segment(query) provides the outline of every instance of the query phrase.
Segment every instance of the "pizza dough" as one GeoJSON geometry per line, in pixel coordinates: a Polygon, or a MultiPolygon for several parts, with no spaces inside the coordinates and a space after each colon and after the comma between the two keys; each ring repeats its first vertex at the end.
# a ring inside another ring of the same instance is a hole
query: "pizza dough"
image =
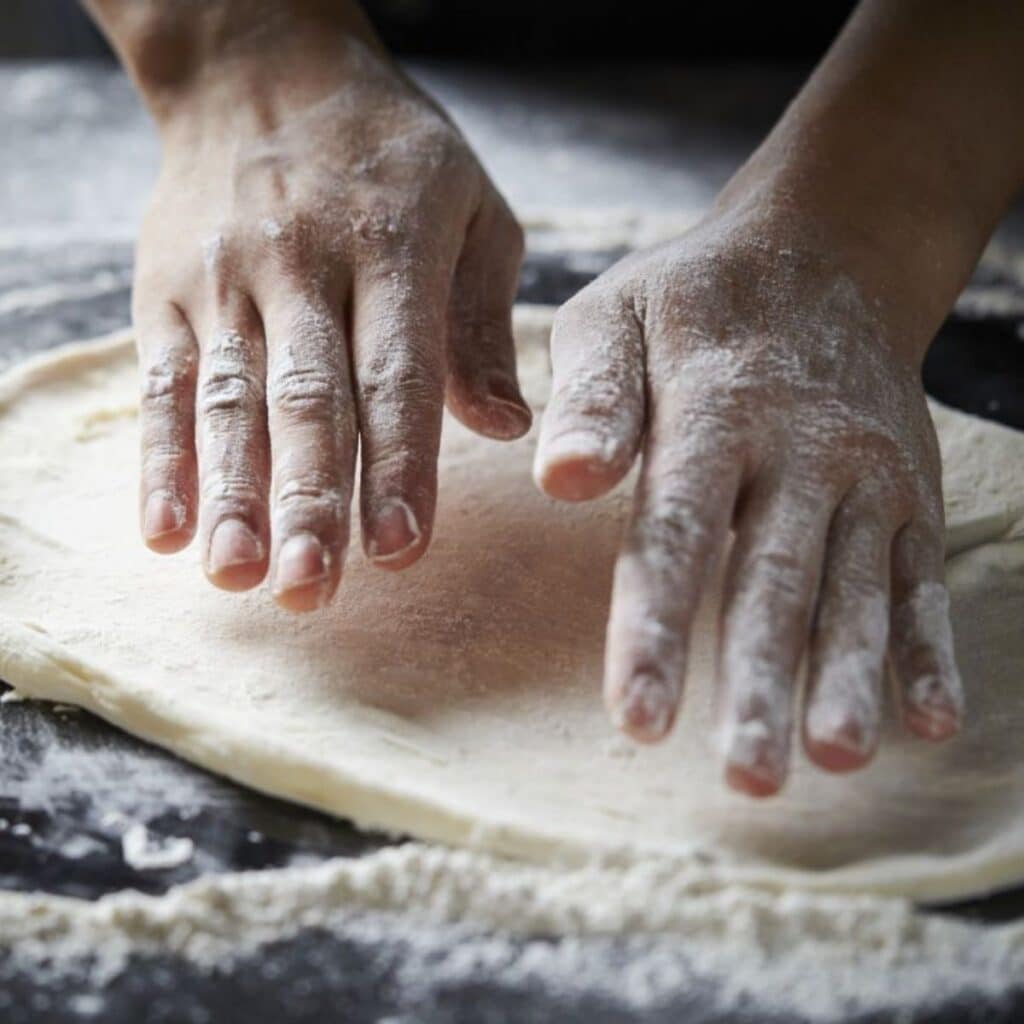
{"type": "MultiPolygon", "coordinates": [[[[629,500],[628,485],[598,503],[559,506],[538,494],[529,479],[533,439],[506,446],[479,439],[450,420],[445,423],[437,529],[430,555],[401,575],[378,571],[352,550],[339,599],[325,612],[296,618],[277,609],[264,589],[242,596],[219,592],[203,581],[196,550],[163,559],[144,550],[136,528],[136,369],[131,339],[125,335],[65,348],[0,377],[0,676],[28,696],[75,703],[198,764],[252,786],[376,827],[523,858],[579,862],[591,857],[709,860],[720,878],[836,889],[865,889],[928,898],[957,897],[1024,878],[1024,435],[935,407],[946,467],[950,585],[959,658],[970,701],[966,731],[950,744],[934,747],[889,731],[875,764],[856,775],[835,778],[810,767],[798,753],[792,779],[781,797],[758,803],[723,788],[709,715],[714,601],[699,621],[684,713],[669,742],[641,749],[613,733],[599,698],[602,643],[612,566],[629,500]]],[[[548,310],[519,309],[517,327],[526,394],[538,408],[546,398],[548,310]]]]}

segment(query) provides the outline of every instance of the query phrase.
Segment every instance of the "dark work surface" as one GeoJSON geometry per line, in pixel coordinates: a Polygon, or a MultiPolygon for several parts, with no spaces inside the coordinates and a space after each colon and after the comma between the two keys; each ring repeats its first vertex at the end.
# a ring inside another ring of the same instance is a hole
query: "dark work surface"
{"type": "MultiPolygon", "coordinates": [[[[189,964],[162,958],[138,959],[98,992],[83,972],[65,971],[48,986],[35,985],[0,960],[0,1018],[7,1024],[59,1024],[92,1021],[115,1024],[357,1024],[621,1024],[811,1024],[791,1014],[766,1013],[755,1005],[723,1013],[715,1010],[714,986],[697,983],[637,1015],[626,997],[607,991],[567,996],[557,981],[546,980],[543,970],[524,979],[514,966],[553,951],[554,940],[528,939],[509,945],[507,961],[494,964],[488,980],[467,984],[453,983],[444,967],[451,950],[487,956],[487,938],[460,928],[441,929],[427,942],[411,940],[396,927],[372,943],[312,929],[291,940],[265,945],[256,957],[241,957],[229,971],[204,972],[189,964]]],[[[945,1006],[918,1011],[849,1014],[839,1024],[1020,1024],[1020,1005],[1007,996],[997,1001],[967,994],[945,1006]]],[[[593,944],[613,975],[627,971],[631,952],[618,940],[596,939],[593,944]]]]}

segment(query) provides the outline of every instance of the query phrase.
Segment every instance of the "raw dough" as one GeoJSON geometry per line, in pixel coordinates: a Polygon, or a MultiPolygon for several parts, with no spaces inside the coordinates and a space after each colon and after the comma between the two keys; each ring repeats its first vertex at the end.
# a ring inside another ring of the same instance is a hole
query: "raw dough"
{"type": "MultiPolygon", "coordinates": [[[[934,410],[946,459],[951,587],[959,656],[969,695],[965,735],[942,747],[887,734],[876,764],[858,775],[832,778],[799,759],[783,797],[756,803],[722,787],[709,720],[712,606],[699,624],[685,714],[668,744],[639,750],[613,734],[599,700],[602,637],[612,565],[628,500],[628,487],[590,506],[554,506],[530,484],[531,441],[500,447],[446,421],[438,525],[430,556],[403,574],[381,573],[352,551],[339,601],[324,613],[298,619],[277,610],[264,589],[241,597],[218,592],[203,581],[194,549],[168,560],[146,553],[136,535],[136,369],[131,340],[124,335],[62,349],[0,378],[0,676],[27,695],[74,703],[215,771],[258,788],[376,826],[522,857],[582,861],[592,854],[714,860],[717,877],[950,898],[1024,878],[1024,691],[1024,436],[938,407],[934,410]]],[[[546,395],[548,310],[523,309],[517,323],[527,395],[539,407],[546,395]]]]}

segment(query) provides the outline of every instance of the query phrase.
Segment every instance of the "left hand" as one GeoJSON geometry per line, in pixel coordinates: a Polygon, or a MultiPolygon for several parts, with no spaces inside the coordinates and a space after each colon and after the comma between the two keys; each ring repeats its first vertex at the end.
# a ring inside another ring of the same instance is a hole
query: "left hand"
{"type": "Polygon", "coordinates": [[[964,699],[953,656],[943,569],[943,519],[939,452],[920,380],[920,345],[906,346],[901,315],[870,293],[860,269],[885,258],[817,223],[801,223],[799,210],[778,215],[755,206],[737,213],[719,209],[684,238],[625,259],[572,299],[557,315],[552,338],[554,385],[537,455],[536,479],[549,496],[589,501],[616,485],[643,451],[634,512],[616,568],[606,652],[605,695],[614,722],[639,741],[660,741],[672,726],[686,670],[688,635],[712,569],[733,527],[735,537],[725,578],[718,679],[727,781],[752,796],[776,793],[787,775],[799,669],[806,653],[809,689],[802,722],[806,750],[817,765],[837,772],[860,768],[871,758],[879,741],[886,653],[900,676],[904,721],[922,739],[943,739],[957,731],[964,699]]]}

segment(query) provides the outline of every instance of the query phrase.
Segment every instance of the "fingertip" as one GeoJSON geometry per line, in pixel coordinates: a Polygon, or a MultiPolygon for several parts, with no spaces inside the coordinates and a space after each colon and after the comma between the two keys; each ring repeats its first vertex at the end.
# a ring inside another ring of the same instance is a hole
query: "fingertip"
{"type": "Polygon", "coordinates": [[[332,570],[336,559],[313,533],[301,532],[285,541],[277,555],[273,588],[273,596],[278,605],[289,612],[304,613],[319,610],[328,604],[337,587],[337,579],[332,570]]]}
{"type": "Polygon", "coordinates": [[[526,434],[532,426],[533,414],[522,395],[517,383],[511,378],[503,374],[493,374],[486,382],[486,406],[489,429],[488,436],[501,440],[514,440],[526,434]]]}
{"type": "Polygon", "coordinates": [[[266,566],[259,564],[234,565],[216,570],[208,570],[207,575],[210,582],[219,589],[230,592],[243,592],[251,590],[260,585],[266,574],[266,566]]]}
{"type": "Polygon", "coordinates": [[[144,541],[148,548],[158,554],[172,554],[181,550],[189,544],[193,535],[194,525],[190,519],[186,505],[167,490],[158,490],[149,495],[143,506],[141,520],[141,530],[144,541]]]}
{"type": "Polygon", "coordinates": [[[823,698],[822,694],[827,692],[827,687],[815,687],[804,719],[803,744],[809,759],[818,767],[831,773],[842,774],[858,770],[866,766],[875,755],[879,738],[878,720],[873,708],[866,709],[823,698]]]}
{"type": "Polygon", "coordinates": [[[762,799],[777,795],[781,788],[782,784],[781,780],[769,775],[765,775],[753,770],[748,766],[735,764],[727,762],[725,770],[725,782],[731,789],[743,795],[755,798],[762,799]]]}
{"type": "Polygon", "coordinates": [[[725,752],[725,781],[730,788],[750,796],[761,798],[771,796],[780,791],[786,779],[788,764],[788,751],[785,743],[777,737],[767,723],[757,716],[733,723],[723,744],[725,752]]]}
{"type": "Polygon", "coordinates": [[[500,441],[511,441],[519,439],[529,432],[533,422],[533,414],[514,383],[503,378],[497,383],[487,385],[484,389],[472,390],[453,381],[449,385],[448,402],[449,408],[464,425],[483,436],[500,441]]]}
{"type": "Polygon", "coordinates": [[[628,465],[595,436],[585,432],[574,432],[544,443],[538,450],[534,466],[534,479],[537,486],[550,497],[560,500],[574,502],[592,500],[606,493],[619,483],[628,470],[628,465]]]}
{"type": "Polygon", "coordinates": [[[630,678],[624,687],[615,691],[608,701],[609,713],[613,723],[618,729],[637,741],[646,744],[657,743],[664,739],[672,729],[678,704],[678,693],[666,680],[653,675],[642,673],[630,678]]]}
{"type": "Polygon", "coordinates": [[[916,736],[927,741],[942,742],[950,739],[960,732],[962,723],[959,715],[951,711],[942,711],[934,708],[926,709],[908,707],[904,713],[904,721],[908,730],[916,736]]]}
{"type": "Polygon", "coordinates": [[[834,774],[845,774],[862,769],[870,762],[874,755],[874,749],[864,749],[856,739],[837,734],[827,738],[816,738],[805,736],[804,746],[809,758],[817,767],[834,774]]]}
{"type": "Polygon", "coordinates": [[[194,535],[194,531],[190,528],[184,528],[179,530],[164,533],[158,536],[144,536],[144,543],[149,550],[160,555],[172,555],[180,552],[189,546],[194,535]]]}
{"type": "Polygon", "coordinates": [[[392,571],[399,571],[411,565],[423,555],[429,540],[418,518],[409,503],[399,498],[393,498],[385,501],[372,511],[364,528],[364,548],[371,562],[377,567],[392,571]]]}
{"type": "Polygon", "coordinates": [[[333,588],[329,588],[325,583],[318,583],[298,586],[282,591],[275,591],[273,596],[276,603],[284,610],[294,614],[303,614],[320,610],[327,606],[333,594],[333,588]]]}
{"type": "Polygon", "coordinates": [[[908,730],[920,738],[931,741],[940,742],[950,739],[960,731],[962,722],[962,699],[958,696],[961,691],[959,680],[951,681],[932,675],[925,675],[915,680],[906,690],[903,718],[908,730]]]}
{"type": "Polygon", "coordinates": [[[221,589],[235,592],[248,590],[258,585],[266,574],[266,552],[264,543],[247,524],[238,519],[228,518],[218,524],[211,537],[206,562],[206,571],[209,581],[221,589]]]}

